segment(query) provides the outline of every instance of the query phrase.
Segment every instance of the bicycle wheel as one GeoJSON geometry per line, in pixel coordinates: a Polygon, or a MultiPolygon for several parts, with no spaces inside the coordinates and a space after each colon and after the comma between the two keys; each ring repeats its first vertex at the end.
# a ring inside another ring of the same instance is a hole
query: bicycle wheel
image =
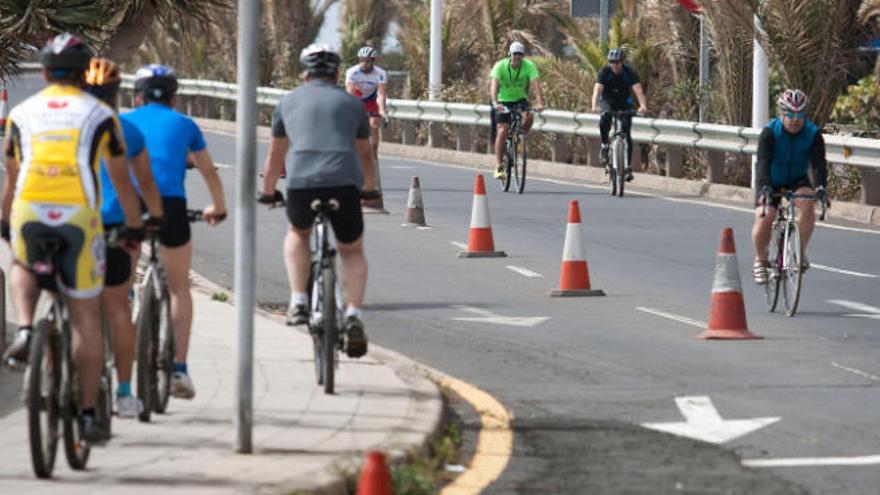
{"type": "Polygon", "coordinates": [[[768,281],[764,286],[765,292],[765,296],[768,312],[774,312],[777,307],[782,279],[784,272],[782,264],[782,238],[775,226],[773,229],[773,236],[776,240],[771,240],[771,246],[777,245],[777,253],[775,257],[769,261],[768,272],[768,281]]]}
{"type": "Polygon", "coordinates": [[[505,142],[503,161],[503,164],[505,172],[504,177],[499,180],[501,184],[501,189],[505,192],[509,191],[512,179],[512,173],[516,157],[514,145],[512,137],[510,135],[505,142]]]}
{"type": "Polygon", "coordinates": [[[604,166],[605,166],[610,187],[610,193],[613,197],[617,195],[617,168],[616,155],[612,152],[613,148],[608,148],[608,154],[603,161],[604,166]]]}
{"type": "Polygon", "coordinates": [[[175,351],[174,336],[170,316],[170,302],[167,290],[163,290],[161,296],[157,302],[154,320],[153,344],[157,350],[155,364],[154,387],[156,391],[156,395],[152,397],[153,411],[161,414],[166,412],[169,401],[175,351]]]}
{"type": "Polygon", "coordinates": [[[786,309],[786,315],[790,317],[794,315],[797,309],[801,288],[803,274],[801,265],[803,257],[800,234],[796,223],[792,222],[787,224],[784,255],[785,276],[783,280],[784,290],[783,296],[786,309]]]}
{"type": "Polygon", "coordinates": [[[61,365],[62,369],[61,405],[64,430],[64,442],[65,452],[68,464],[73,470],[81,470],[85,469],[90,453],[90,445],[85,440],[82,422],[79,417],[80,411],[78,392],[77,377],[71,355],[72,350],[71,345],[69,324],[60,319],[56,321],[62,321],[62,325],[66,326],[62,333],[63,337],[62,351],[60,352],[62,361],[61,365]]]}
{"type": "Polygon", "coordinates": [[[333,394],[335,382],[336,349],[337,333],[336,302],[335,286],[336,280],[334,269],[330,266],[322,269],[322,301],[323,311],[322,315],[323,321],[323,340],[322,344],[323,350],[323,381],[325,394],[333,394]]]}
{"type": "Polygon", "coordinates": [[[26,398],[27,404],[30,446],[32,465],[35,475],[40,478],[50,478],[53,471],[59,435],[59,390],[61,381],[58,339],[53,326],[47,319],[41,319],[34,328],[31,343],[29,361],[25,381],[27,388],[26,398]]]}
{"type": "Polygon", "coordinates": [[[152,297],[152,291],[143,287],[138,297],[138,302],[139,309],[136,320],[137,337],[136,348],[136,395],[144,407],[138,417],[141,422],[150,422],[153,405],[153,399],[156,394],[156,370],[155,366],[156,358],[155,352],[156,348],[153,344],[154,324],[152,317],[153,313],[154,297],[152,297]]]}
{"type": "Polygon", "coordinates": [[[6,280],[5,271],[0,267],[0,354],[6,351],[7,333],[6,308],[6,280]]]}
{"type": "Polygon", "coordinates": [[[309,330],[313,343],[314,368],[315,368],[316,381],[318,385],[323,385],[324,381],[323,376],[323,334],[322,329],[318,324],[317,319],[311,316],[321,315],[323,302],[322,295],[322,282],[319,263],[312,261],[308,286],[310,289],[309,298],[310,296],[310,319],[309,330]]]}
{"type": "Polygon", "coordinates": [[[624,193],[625,178],[626,150],[626,145],[624,139],[618,136],[614,141],[612,151],[614,155],[615,168],[616,170],[615,177],[617,193],[617,197],[623,197],[624,193]]]}
{"type": "Polygon", "coordinates": [[[104,365],[99,386],[99,392],[96,407],[96,411],[99,421],[103,421],[107,428],[108,434],[112,434],[113,400],[113,379],[114,365],[112,347],[109,331],[108,322],[104,319],[104,365]]]}
{"type": "Polygon", "coordinates": [[[519,133],[515,138],[518,160],[515,161],[514,166],[514,177],[518,194],[523,194],[526,180],[526,165],[527,161],[526,152],[526,146],[525,135],[519,133]]]}

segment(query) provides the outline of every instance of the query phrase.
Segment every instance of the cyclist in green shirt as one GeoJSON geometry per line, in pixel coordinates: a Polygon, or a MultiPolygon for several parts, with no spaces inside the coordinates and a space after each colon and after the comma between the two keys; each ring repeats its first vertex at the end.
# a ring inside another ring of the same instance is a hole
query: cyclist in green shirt
{"type": "Polygon", "coordinates": [[[510,110],[517,109],[522,112],[523,120],[523,131],[528,132],[533,122],[533,118],[528,99],[530,88],[534,93],[537,100],[534,112],[542,112],[544,105],[544,101],[539,80],[539,73],[535,64],[525,58],[525,48],[523,43],[514,41],[509,48],[509,56],[497,62],[492,69],[490,75],[490,91],[492,104],[496,112],[497,137],[495,141],[496,169],[495,178],[504,178],[505,173],[502,161],[504,146],[508,133],[508,126],[511,120],[510,110]]]}

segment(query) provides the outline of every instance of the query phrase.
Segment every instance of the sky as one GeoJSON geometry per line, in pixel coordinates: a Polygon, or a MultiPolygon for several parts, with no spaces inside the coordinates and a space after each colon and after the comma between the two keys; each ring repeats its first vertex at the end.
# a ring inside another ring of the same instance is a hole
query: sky
{"type": "MultiPolygon", "coordinates": [[[[325,17],[325,21],[318,34],[316,41],[318,43],[326,43],[332,47],[339,48],[341,43],[341,37],[338,31],[340,23],[339,19],[340,3],[336,2],[329,8],[325,17]]],[[[394,35],[397,30],[397,24],[392,21],[388,35],[383,43],[382,51],[397,51],[401,48],[394,35]]]]}

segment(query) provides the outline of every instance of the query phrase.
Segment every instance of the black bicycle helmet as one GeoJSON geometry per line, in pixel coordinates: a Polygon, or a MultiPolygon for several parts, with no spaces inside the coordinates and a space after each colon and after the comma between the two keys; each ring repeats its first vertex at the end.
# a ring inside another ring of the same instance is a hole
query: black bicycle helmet
{"type": "Polygon", "coordinates": [[[49,71],[70,70],[84,71],[88,68],[92,55],[91,51],[85,43],[77,37],[70,33],[65,32],[52,37],[47,43],[40,53],[39,60],[42,66],[49,71]]]}
{"type": "Polygon", "coordinates": [[[614,48],[609,51],[607,55],[607,59],[608,63],[622,61],[626,59],[626,55],[623,49],[619,48],[614,48]]]}
{"type": "Polygon", "coordinates": [[[159,100],[169,98],[175,94],[178,88],[178,82],[173,68],[164,65],[156,64],[150,64],[139,68],[135,75],[135,90],[149,99],[159,100]]]}
{"type": "Polygon", "coordinates": [[[331,48],[325,44],[312,44],[302,50],[300,58],[300,62],[307,74],[312,76],[327,77],[331,77],[335,75],[341,60],[339,55],[331,48]]]}

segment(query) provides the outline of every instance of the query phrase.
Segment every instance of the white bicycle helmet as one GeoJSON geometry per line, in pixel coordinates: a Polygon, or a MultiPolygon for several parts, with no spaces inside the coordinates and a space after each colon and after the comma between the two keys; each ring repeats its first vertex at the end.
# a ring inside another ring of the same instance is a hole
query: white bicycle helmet
{"type": "Polygon", "coordinates": [[[777,103],[780,111],[784,112],[788,111],[793,112],[802,112],[807,108],[809,101],[808,96],[802,91],[798,89],[787,89],[778,98],[777,103]]]}
{"type": "Polygon", "coordinates": [[[357,54],[359,59],[375,59],[377,56],[377,51],[373,47],[369,46],[364,46],[359,49],[357,54]]]}

